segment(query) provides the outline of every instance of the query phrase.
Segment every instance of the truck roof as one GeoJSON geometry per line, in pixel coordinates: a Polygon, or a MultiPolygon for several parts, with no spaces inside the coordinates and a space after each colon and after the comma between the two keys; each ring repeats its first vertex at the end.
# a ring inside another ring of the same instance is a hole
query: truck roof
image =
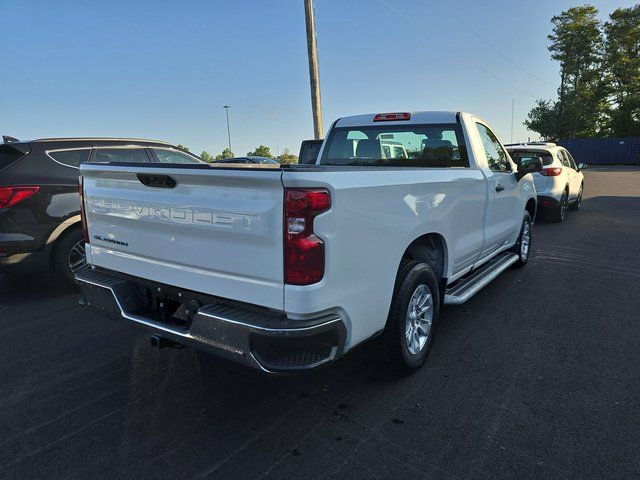
{"type": "Polygon", "coordinates": [[[393,120],[389,122],[374,122],[374,117],[379,114],[384,112],[380,112],[365,114],[343,117],[337,120],[335,127],[345,127],[369,125],[376,125],[381,123],[388,124],[413,124],[436,123],[455,123],[457,114],[463,112],[449,111],[416,111],[408,112],[411,116],[409,120],[393,120]]]}

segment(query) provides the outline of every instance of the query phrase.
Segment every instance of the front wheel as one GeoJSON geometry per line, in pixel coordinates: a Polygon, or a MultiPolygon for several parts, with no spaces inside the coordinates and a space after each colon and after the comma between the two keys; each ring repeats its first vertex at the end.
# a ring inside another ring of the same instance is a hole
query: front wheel
{"type": "Polygon", "coordinates": [[[400,373],[410,373],[423,365],[429,354],[432,345],[436,323],[438,318],[440,305],[440,296],[437,278],[432,269],[428,264],[416,261],[404,261],[401,265],[396,281],[392,303],[385,330],[381,339],[381,354],[384,365],[400,373]]]}
{"type": "Polygon", "coordinates": [[[528,261],[530,252],[532,235],[532,221],[531,216],[527,210],[525,212],[520,232],[517,242],[510,251],[518,255],[518,259],[514,264],[515,267],[523,267],[528,261]]]}

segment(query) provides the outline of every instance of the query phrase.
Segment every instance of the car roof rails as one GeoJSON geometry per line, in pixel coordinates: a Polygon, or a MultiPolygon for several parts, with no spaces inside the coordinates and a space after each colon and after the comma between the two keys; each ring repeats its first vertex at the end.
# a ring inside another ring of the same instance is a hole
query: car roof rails
{"type": "Polygon", "coordinates": [[[542,146],[553,147],[557,146],[557,144],[552,142],[540,141],[534,141],[530,142],[524,142],[514,143],[504,144],[505,147],[524,146],[542,146]]]}
{"type": "Polygon", "coordinates": [[[528,142],[528,145],[547,146],[551,147],[556,146],[557,146],[556,143],[543,141],[536,141],[534,142],[528,142]]]}

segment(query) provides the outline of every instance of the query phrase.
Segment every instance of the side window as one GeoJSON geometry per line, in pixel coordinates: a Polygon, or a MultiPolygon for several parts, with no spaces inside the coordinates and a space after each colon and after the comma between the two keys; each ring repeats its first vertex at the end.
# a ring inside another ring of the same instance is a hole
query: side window
{"type": "Polygon", "coordinates": [[[577,170],[577,167],[575,161],[572,156],[569,152],[565,150],[565,154],[567,157],[569,161],[570,165],[572,169],[577,170]]]}
{"type": "Polygon", "coordinates": [[[247,164],[251,163],[247,160],[245,159],[240,159],[236,160],[232,159],[224,162],[225,163],[234,163],[243,164],[247,164]]]}
{"type": "Polygon", "coordinates": [[[96,148],[93,161],[97,163],[110,163],[114,162],[131,163],[148,163],[149,159],[144,148],[140,147],[136,148],[113,147],[115,148],[96,148]]]}
{"type": "Polygon", "coordinates": [[[570,168],[571,168],[568,157],[563,149],[558,151],[558,156],[563,166],[570,168]]]}
{"type": "Polygon", "coordinates": [[[161,163],[184,164],[197,164],[202,163],[192,156],[178,150],[167,148],[161,148],[153,147],[151,148],[161,163]]]}
{"type": "Polygon", "coordinates": [[[76,150],[63,150],[47,152],[47,154],[57,162],[69,167],[79,168],[80,163],[86,162],[88,160],[91,149],[78,149],[76,150]]]}
{"type": "Polygon", "coordinates": [[[491,130],[489,130],[484,124],[476,123],[486,155],[489,167],[492,171],[499,172],[511,172],[511,166],[508,159],[508,156],[491,130]]]}

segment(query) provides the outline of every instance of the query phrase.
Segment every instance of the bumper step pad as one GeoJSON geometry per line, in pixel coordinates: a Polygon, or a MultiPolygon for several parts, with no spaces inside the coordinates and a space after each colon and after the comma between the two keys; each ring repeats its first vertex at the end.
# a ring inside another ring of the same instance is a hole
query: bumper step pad
{"type": "MultiPolygon", "coordinates": [[[[112,317],[123,318],[153,334],[181,344],[190,346],[268,372],[286,372],[310,369],[333,360],[343,351],[346,337],[346,328],[340,317],[334,314],[323,316],[309,320],[290,320],[281,312],[276,312],[248,305],[246,307],[213,298],[198,309],[188,326],[178,326],[158,321],[151,312],[145,312],[144,303],[140,297],[136,279],[86,267],[76,273],[76,280],[82,291],[81,305],[97,310],[112,317]]],[[[171,290],[176,288],[158,284],[159,290],[171,290]]],[[[148,281],[140,279],[147,286],[148,281]]]]}

